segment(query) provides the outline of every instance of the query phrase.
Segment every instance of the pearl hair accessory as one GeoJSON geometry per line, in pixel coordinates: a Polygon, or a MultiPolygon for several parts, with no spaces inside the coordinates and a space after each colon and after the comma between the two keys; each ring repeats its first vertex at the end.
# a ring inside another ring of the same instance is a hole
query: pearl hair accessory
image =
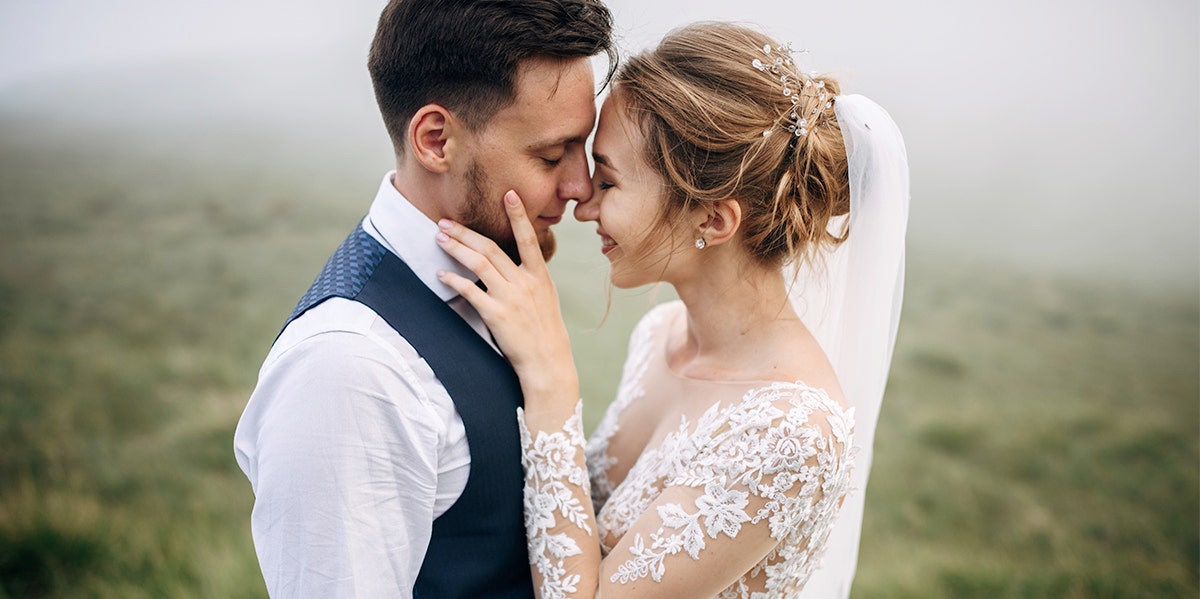
{"type": "MultiPolygon", "coordinates": [[[[828,98],[824,81],[814,81],[815,72],[810,72],[808,76],[796,75],[795,63],[792,58],[793,51],[790,43],[774,50],[768,43],[760,49],[771,62],[767,63],[756,57],[751,64],[755,69],[778,77],[783,89],[783,95],[791,100],[792,107],[787,124],[780,126],[798,137],[806,135],[809,129],[809,118],[815,119],[832,106],[832,100],[828,98]],[[819,103],[811,109],[807,115],[801,114],[802,110],[800,107],[801,97],[819,97],[819,103]]],[[[763,131],[764,138],[772,133],[771,128],[763,131]]],[[[808,50],[801,50],[800,53],[807,54],[808,50]]]]}

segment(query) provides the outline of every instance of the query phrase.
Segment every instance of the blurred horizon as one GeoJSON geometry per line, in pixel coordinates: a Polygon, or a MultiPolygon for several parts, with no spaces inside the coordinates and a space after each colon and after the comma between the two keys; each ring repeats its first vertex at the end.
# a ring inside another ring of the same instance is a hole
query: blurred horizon
{"type": "MultiPolygon", "coordinates": [[[[1196,597],[1200,581],[1200,108],[1200,6],[1193,0],[961,3],[939,0],[815,3],[615,0],[612,5],[624,54],[650,46],[671,28],[699,19],[742,19],[812,52],[803,58],[889,109],[905,134],[912,168],[912,200],[904,310],[877,434],[854,598],[956,599],[1196,597]]],[[[331,251],[367,209],[393,157],[373,99],[364,61],[382,0],[350,3],[236,2],[164,3],[147,0],[16,0],[0,3],[0,597],[266,597],[249,529],[254,494],[232,456],[232,434],[278,327],[331,251]]],[[[672,295],[659,287],[612,293],[591,223],[560,223],[559,251],[552,268],[580,377],[586,430],[592,429],[615,394],[631,328],[649,306],[672,295]]]]}
{"type": "MultiPolygon", "coordinates": [[[[779,18],[794,9],[777,2],[687,2],[611,2],[624,55],[649,47],[668,30],[695,20],[728,19],[748,22],[811,53],[800,58],[841,77],[847,92],[868,94],[891,112],[905,134],[911,160],[913,204],[909,238],[911,246],[1073,277],[1179,292],[1200,292],[1200,79],[1200,8],[1194,2],[1163,0],[1137,4],[1072,0],[1045,5],[1031,0],[965,6],[932,0],[897,5],[879,0],[809,6],[794,24],[779,18]]],[[[102,6],[68,1],[37,3],[23,0],[0,8],[0,114],[73,126],[106,127],[129,137],[256,152],[253,160],[268,164],[272,151],[309,173],[349,167],[373,183],[391,164],[391,151],[375,108],[364,61],[381,0],[342,6],[326,3],[296,6],[273,0],[250,7],[226,1],[179,7],[138,0],[119,0],[102,6]]]]}

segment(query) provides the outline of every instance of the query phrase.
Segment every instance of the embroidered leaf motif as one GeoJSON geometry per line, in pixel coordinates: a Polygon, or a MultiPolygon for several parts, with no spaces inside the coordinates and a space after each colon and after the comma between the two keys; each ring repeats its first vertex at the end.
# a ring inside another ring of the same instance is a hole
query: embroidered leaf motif
{"type": "MultiPolygon", "coordinates": [[[[619,563],[610,581],[625,584],[648,577],[660,583],[666,572],[665,557],[682,553],[699,560],[708,540],[737,536],[744,526],[763,523],[780,545],[718,597],[772,599],[794,596],[814,571],[843,499],[849,490],[849,476],[853,461],[852,440],[853,410],[844,410],[821,390],[798,383],[775,383],[747,392],[738,403],[724,407],[714,403],[694,424],[683,418],[677,430],[667,435],[656,448],[649,448],[638,458],[620,485],[611,490],[596,520],[601,534],[620,537],[636,522],[667,487],[688,487],[702,490],[691,508],[672,502],[656,507],[661,527],[647,537],[635,532],[623,562],[619,563]],[[752,498],[760,498],[754,508],[750,506],[752,498]]],[[[588,453],[610,465],[616,461],[606,455],[607,437],[590,447],[588,453]]],[[[612,409],[606,418],[615,422],[617,416],[612,409]]]]}
{"type": "Polygon", "coordinates": [[[540,430],[535,438],[526,426],[523,409],[519,408],[517,414],[522,443],[522,462],[526,475],[526,483],[523,491],[526,529],[531,563],[542,578],[542,598],[566,599],[569,594],[577,592],[581,578],[579,574],[567,575],[566,558],[582,554],[580,546],[571,535],[563,532],[551,532],[558,524],[558,516],[562,517],[576,529],[591,535],[590,515],[572,491],[572,486],[583,486],[586,492],[588,481],[587,476],[575,459],[583,447],[581,404],[577,404],[573,416],[566,421],[561,432],[548,433],[540,430]]]}

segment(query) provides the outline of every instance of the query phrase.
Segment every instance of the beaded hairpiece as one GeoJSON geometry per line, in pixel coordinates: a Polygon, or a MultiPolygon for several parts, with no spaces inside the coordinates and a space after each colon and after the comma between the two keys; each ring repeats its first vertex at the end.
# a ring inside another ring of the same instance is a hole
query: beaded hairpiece
{"type": "MultiPolygon", "coordinates": [[[[762,59],[756,58],[750,64],[759,71],[777,76],[783,87],[783,95],[789,98],[792,104],[792,108],[787,125],[780,125],[797,137],[807,135],[810,117],[814,119],[832,106],[832,101],[829,101],[824,82],[819,80],[814,82],[815,72],[809,73],[809,77],[803,77],[803,83],[793,74],[797,72],[792,57],[793,51],[790,43],[774,50],[768,43],[761,48],[770,63],[764,63],[762,59]],[[801,114],[800,103],[802,97],[819,97],[819,103],[811,109],[807,115],[801,114]]],[[[772,129],[763,131],[763,136],[771,135],[772,129]]],[[[802,54],[808,50],[801,50],[802,54]]]]}

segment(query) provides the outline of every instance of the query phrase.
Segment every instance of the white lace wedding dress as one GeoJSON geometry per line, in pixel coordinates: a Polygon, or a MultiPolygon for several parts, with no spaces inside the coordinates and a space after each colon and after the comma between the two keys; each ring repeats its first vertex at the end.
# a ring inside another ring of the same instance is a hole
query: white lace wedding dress
{"type": "Polygon", "coordinates": [[[529,431],[520,414],[527,482],[525,500],[531,559],[543,598],[580,596],[590,577],[597,577],[606,598],[627,596],[696,596],[695,588],[707,588],[706,595],[760,599],[796,596],[818,564],[827,538],[851,483],[853,413],[823,391],[800,382],[739,382],[696,380],[677,375],[667,366],[665,345],[669,330],[683,317],[684,305],[676,301],[653,308],[635,329],[618,394],[586,448],[587,476],[583,471],[583,434],[578,410],[561,431],[529,431]],[[603,563],[587,563],[581,546],[599,541],[603,563]],[[590,490],[596,516],[583,505],[590,490]]]}

